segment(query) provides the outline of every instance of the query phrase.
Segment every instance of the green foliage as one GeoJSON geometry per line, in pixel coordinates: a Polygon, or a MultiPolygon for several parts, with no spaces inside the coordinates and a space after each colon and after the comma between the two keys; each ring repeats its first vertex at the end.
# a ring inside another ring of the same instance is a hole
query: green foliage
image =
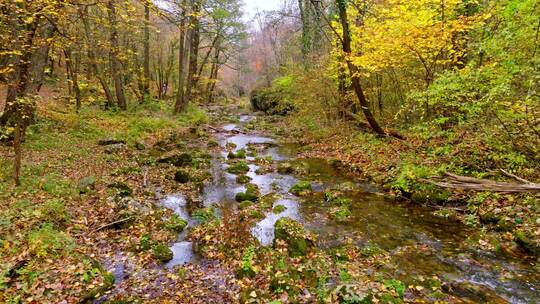
{"type": "Polygon", "coordinates": [[[28,236],[28,245],[31,252],[39,258],[50,256],[55,256],[69,252],[73,248],[74,244],[72,239],[68,235],[63,232],[58,231],[50,224],[45,224],[40,227],[31,231],[28,236]]]}

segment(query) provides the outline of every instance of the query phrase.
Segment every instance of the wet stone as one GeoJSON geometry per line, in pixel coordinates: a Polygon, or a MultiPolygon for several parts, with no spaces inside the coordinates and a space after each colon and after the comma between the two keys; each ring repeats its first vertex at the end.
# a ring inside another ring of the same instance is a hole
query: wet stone
{"type": "Polygon", "coordinates": [[[117,144],[107,145],[104,150],[105,153],[110,154],[114,154],[122,152],[127,150],[128,148],[126,144],[121,143],[117,144]]]}

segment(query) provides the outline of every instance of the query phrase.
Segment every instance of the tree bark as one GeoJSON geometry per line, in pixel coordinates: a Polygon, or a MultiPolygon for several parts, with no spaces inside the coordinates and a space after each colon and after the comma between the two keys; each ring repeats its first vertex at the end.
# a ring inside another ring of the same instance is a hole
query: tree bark
{"type": "Polygon", "coordinates": [[[347,13],[346,0],[336,0],[339,13],[339,17],[343,32],[342,43],[342,47],[349,72],[352,86],[356,94],[365,117],[373,131],[380,135],[387,135],[385,131],[380,126],[375,118],[369,108],[369,103],[366,98],[360,83],[359,75],[359,71],[355,64],[351,61],[350,57],[352,53],[351,42],[351,36],[347,13]]]}
{"type": "Polygon", "coordinates": [[[191,22],[190,31],[190,59],[186,92],[186,98],[188,103],[192,99],[192,91],[193,91],[197,82],[196,75],[197,68],[198,62],[198,55],[200,39],[200,26],[198,16],[200,9],[200,5],[198,0],[193,0],[193,9],[194,11],[190,18],[190,24],[191,22]]]}
{"type": "Polygon", "coordinates": [[[78,112],[81,106],[81,92],[78,81],[78,69],[77,71],[76,66],[74,63],[74,59],[72,55],[72,53],[70,49],[65,49],[64,52],[65,57],[66,61],[67,71],[68,69],[70,80],[71,78],[71,87],[73,92],[74,92],[76,100],[76,112],[78,112]]]}
{"type": "Polygon", "coordinates": [[[149,29],[150,21],[150,1],[146,1],[144,7],[145,13],[144,36],[144,61],[143,66],[144,82],[144,86],[143,90],[145,95],[150,95],[150,77],[151,79],[150,72],[150,33],[149,29]]]}
{"type": "Polygon", "coordinates": [[[85,6],[84,11],[80,9],[79,14],[84,26],[86,42],[88,49],[88,57],[92,71],[95,76],[98,80],[104,92],[106,99],[105,108],[114,107],[115,101],[112,94],[108,84],[100,68],[100,66],[97,62],[97,57],[91,44],[94,42],[93,36],[91,31],[90,24],[88,20],[88,8],[89,7],[85,6]]]}
{"type": "Polygon", "coordinates": [[[187,14],[186,10],[187,4],[187,0],[183,0],[183,6],[184,4],[180,25],[179,50],[178,87],[175,106],[174,109],[174,114],[180,113],[184,111],[186,107],[185,102],[185,93],[184,89],[185,85],[185,79],[186,63],[189,64],[185,59],[186,55],[186,46],[187,42],[186,35],[187,31],[186,27],[186,23],[187,14]]]}
{"type": "Polygon", "coordinates": [[[110,28],[110,42],[111,72],[115,88],[115,92],[118,103],[119,108],[122,110],[127,110],[127,103],[125,97],[122,81],[122,76],[120,71],[121,67],[121,64],[118,58],[119,49],[118,32],[118,28],[116,12],[115,0],[108,0],[108,13],[110,28]]]}

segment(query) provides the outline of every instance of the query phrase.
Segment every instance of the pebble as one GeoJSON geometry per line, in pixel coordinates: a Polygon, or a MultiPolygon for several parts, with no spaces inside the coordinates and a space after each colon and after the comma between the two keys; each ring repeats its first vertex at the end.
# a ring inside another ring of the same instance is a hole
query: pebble
{"type": "Polygon", "coordinates": [[[540,225],[540,218],[537,218],[536,223],[538,225],[540,225]]]}

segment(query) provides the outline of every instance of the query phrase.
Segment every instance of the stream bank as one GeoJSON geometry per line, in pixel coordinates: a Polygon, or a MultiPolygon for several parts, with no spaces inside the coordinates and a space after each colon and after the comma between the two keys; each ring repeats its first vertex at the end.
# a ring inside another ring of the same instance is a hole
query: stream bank
{"type": "MultiPolygon", "coordinates": [[[[168,262],[160,265],[150,261],[139,268],[122,255],[115,256],[108,267],[116,276],[116,286],[101,301],[116,299],[169,300],[174,302],[203,303],[213,294],[216,302],[267,302],[271,301],[309,303],[320,301],[339,302],[355,301],[395,303],[423,300],[428,301],[508,303],[534,303],[540,300],[536,291],[540,288],[540,280],[534,261],[517,252],[515,256],[486,250],[481,245],[483,240],[474,230],[453,219],[435,216],[433,208],[397,202],[384,196],[376,185],[363,181],[337,163],[319,158],[300,158],[302,146],[278,143],[271,132],[253,131],[256,117],[250,114],[233,115],[229,122],[214,120],[211,126],[191,132],[204,135],[188,149],[204,160],[194,171],[188,170],[190,176],[202,175],[178,187],[161,184],[155,190],[155,204],[166,208],[188,224],[169,245],[172,255],[168,262]]],[[[169,170],[169,177],[176,170],[173,165],[169,170]]]]}

